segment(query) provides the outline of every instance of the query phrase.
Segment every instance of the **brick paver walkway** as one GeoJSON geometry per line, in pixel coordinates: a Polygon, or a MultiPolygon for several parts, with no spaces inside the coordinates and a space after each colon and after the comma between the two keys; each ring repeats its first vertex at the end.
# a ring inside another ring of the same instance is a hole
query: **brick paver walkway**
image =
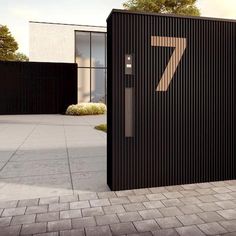
{"type": "Polygon", "coordinates": [[[190,236],[201,235],[226,235],[231,236],[236,235],[236,180],[231,181],[217,182],[187,185],[153,188],[113,192],[90,192],[58,197],[42,198],[14,201],[0,202],[0,235],[43,235],[47,236],[98,235],[182,235],[190,236]]]}

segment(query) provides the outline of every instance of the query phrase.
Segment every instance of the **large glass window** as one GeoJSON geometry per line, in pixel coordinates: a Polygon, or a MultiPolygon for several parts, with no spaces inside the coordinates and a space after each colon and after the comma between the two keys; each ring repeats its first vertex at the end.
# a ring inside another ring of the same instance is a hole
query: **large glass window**
{"type": "Polygon", "coordinates": [[[76,31],[75,38],[75,61],[78,66],[78,102],[106,102],[106,33],[100,32],[88,32],[76,31]]]}
{"type": "Polygon", "coordinates": [[[106,67],[105,62],[105,39],[104,34],[98,33],[91,33],[91,67],[106,67]]]}
{"type": "Polygon", "coordinates": [[[77,32],[76,35],[76,62],[78,65],[78,67],[90,67],[90,33],[88,32],[77,32]]]}
{"type": "Polygon", "coordinates": [[[90,87],[91,89],[90,80],[90,69],[88,68],[78,68],[78,101],[81,102],[90,102],[90,87]]]}
{"type": "Polygon", "coordinates": [[[105,99],[105,86],[106,70],[104,69],[92,69],[91,72],[91,100],[96,102],[100,101],[104,101],[105,99]]]}

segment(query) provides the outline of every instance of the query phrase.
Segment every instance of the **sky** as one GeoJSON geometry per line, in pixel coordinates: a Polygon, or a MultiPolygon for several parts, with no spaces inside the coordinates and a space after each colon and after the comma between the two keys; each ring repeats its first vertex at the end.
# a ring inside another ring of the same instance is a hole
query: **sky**
{"type": "MultiPolygon", "coordinates": [[[[80,24],[106,26],[106,19],[112,8],[122,8],[122,3],[126,0],[0,0],[0,25],[7,25],[20,46],[18,51],[28,54],[29,49],[28,42],[29,37],[28,22],[31,21],[38,21],[60,23],[80,24]]],[[[236,19],[236,0],[198,0],[197,6],[200,8],[202,16],[236,19]]]]}

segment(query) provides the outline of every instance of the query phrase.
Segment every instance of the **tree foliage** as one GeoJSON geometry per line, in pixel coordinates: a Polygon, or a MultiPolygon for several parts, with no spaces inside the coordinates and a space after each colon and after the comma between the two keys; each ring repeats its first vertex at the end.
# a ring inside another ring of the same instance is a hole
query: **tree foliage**
{"type": "Polygon", "coordinates": [[[196,4],[197,0],[127,0],[123,5],[125,9],[129,10],[138,11],[152,12],[161,13],[173,14],[182,15],[199,16],[201,11],[197,8],[196,4]]]}
{"type": "Polygon", "coordinates": [[[14,38],[11,34],[7,26],[0,26],[0,60],[14,60],[15,55],[15,51],[18,49],[18,45],[14,38]]]}
{"type": "Polygon", "coordinates": [[[25,54],[18,52],[16,53],[15,54],[15,61],[29,61],[29,59],[25,54]]]}
{"type": "Polygon", "coordinates": [[[0,25],[0,61],[27,61],[28,59],[28,57],[22,53],[16,52],[18,49],[18,44],[12,35],[7,26],[4,26],[0,25]]]}

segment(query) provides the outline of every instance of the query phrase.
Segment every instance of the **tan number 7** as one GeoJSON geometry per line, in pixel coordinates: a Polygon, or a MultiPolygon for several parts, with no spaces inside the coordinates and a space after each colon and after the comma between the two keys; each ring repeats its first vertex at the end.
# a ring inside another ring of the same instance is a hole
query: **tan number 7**
{"type": "Polygon", "coordinates": [[[157,86],[156,91],[167,91],[167,89],[172,79],[183,54],[186,48],[186,38],[165,37],[158,36],[151,36],[151,46],[164,47],[173,47],[175,48],[166,68],[158,85],[157,86]]]}

